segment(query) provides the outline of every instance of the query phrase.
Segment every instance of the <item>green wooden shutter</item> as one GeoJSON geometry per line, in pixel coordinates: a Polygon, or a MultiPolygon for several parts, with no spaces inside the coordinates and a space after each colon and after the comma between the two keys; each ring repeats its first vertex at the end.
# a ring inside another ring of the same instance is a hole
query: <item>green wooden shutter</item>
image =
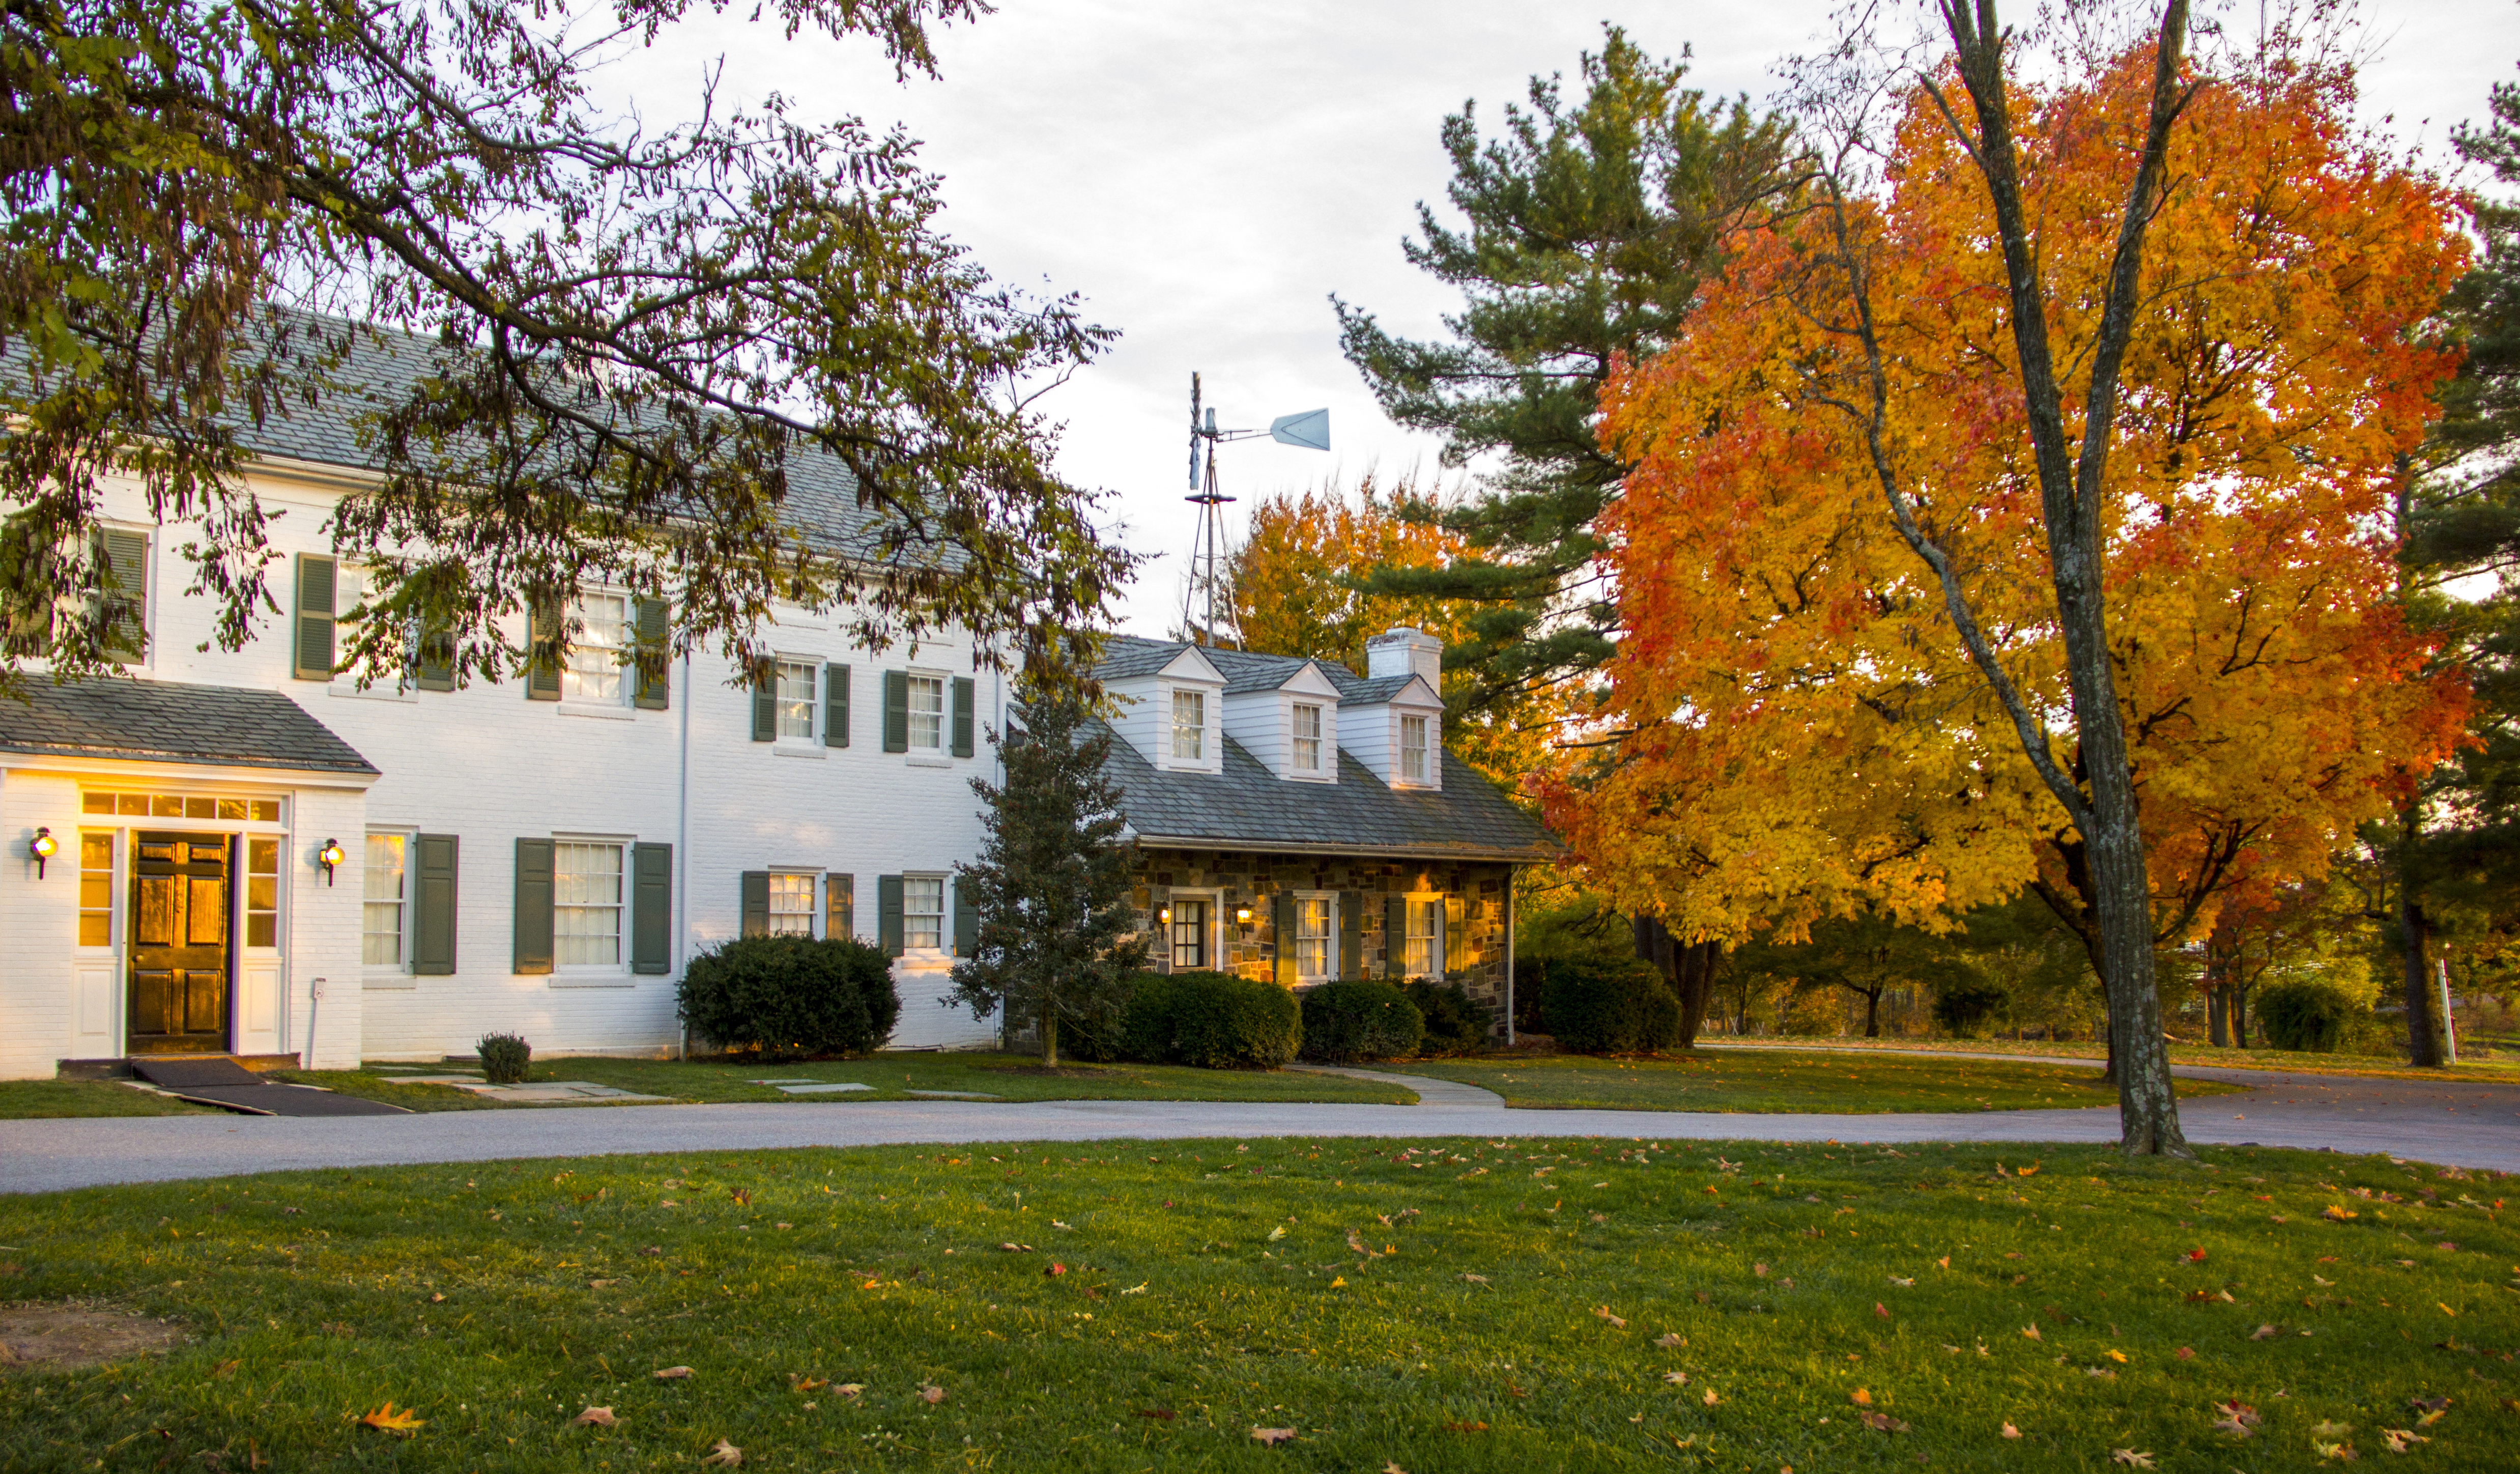
{"type": "Polygon", "coordinates": [[[824,739],[826,747],[847,748],[850,744],[850,668],[842,664],[827,664],[825,668],[825,724],[824,739]]]}
{"type": "Polygon", "coordinates": [[[455,687],[453,632],[445,624],[424,624],[420,637],[416,665],[416,685],[425,691],[453,691],[455,687]]]}
{"type": "Polygon", "coordinates": [[[968,877],[958,876],[952,881],[953,898],[953,943],[955,954],[960,957],[972,957],[977,950],[979,924],[976,908],[969,896],[970,882],[968,877]]]}
{"type": "Polygon", "coordinates": [[[854,876],[847,874],[832,873],[825,876],[826,906],[825,939],[854,940],[854,876]]]}
{"type": "Polygon", "coordinates": [[[633,847],[633,901],[631,927],[631,969],[635,974],[663,975],[671,971],[672,945],[672,876],[673,847],[668,844],[639,843],[633,847]]]}
{"type": "Polygon", "coordinates": [[[740,935],[746,938],[763,937],[769,935],[769,873],[765,871],[745,871],[741,878],[740,935]]]}
{"type": "Polygon", "coordinates": [[[1455,893],[1444,896],[1444,933],[1440,943],[1445,970],[1449,973],[1469,966],[1470,953],[1465,898],[1455,893]]]}
{"type": "Polygon", "coordinates": [[[517,839],[514,892],[514,971],[518,974],[550,974],[554,968],[554,842],[548,839],[517,839]]]}
{"type": "Polygon", "coordinates": [[[878,878],[878,943],[887,956],[901,957],[905,950],[905,932],[903,916],[903,878],[898,875],[883,875],[878,878]]]}
{"type": "Polygon", "coordinates": [[[336,672],[336,635],[338,560],[327,555],[296,554],[295,606],[292,673],[296,679],[330,681],[336,672]]]}
{"type": "Polygon", "coordinates": [[[1386,975],[1395,981],[1407,977],[1408,955],[1407,949],[1409,898],[1397,893],[1385,896],[1384,914],[1384,938],[1386,956],[1386,975]]]}
{"type": "Polygon", "coordinates": [[[952,680],[952,756],[959,758],[970,758],[975,754],[974,723],[975,681],[967,677],[957,677],[952,680]]]}
{"type": "Polygon", "coordinates": [[[1281,985],[1292,988],[1299,982],[1297,950],[1297,901],[1290,892],[1280,891],[1273,899],[1273,926],[1276,960],[1275,971],[1276,979],[1281,985]]]}
{"type": "Polygon", "coordinates": [[[774,742],[777,735],[777,669],[775,662],[764,662],[755,673],[752,682],[752,714],[751,740],[755,742],[774,742]]]}
{"type": "Polygon", "coordinates": [[[561,649],[563,619],[561,607],[556,603],[542,600],[533,607],[526,694],[529,700],[558,701],[562,697],[561,649]]]}
{"type": "Polygon", "coordinates": [[[1367,977],[1363,957],[1363,915],[1366,900],[1362,892],[1347,891],[1338,894],[1339,968],[1338,977],[1345,979],[1361,979],[1367,977]]]}
{"type": "Polygon", "coordinates": [[[459,837],[422,834],[416,838],[414,873],[413,973],[426,976],[451,976],[456,969],[459,837]]]}
{"type": "Polygon", "coordinates": [[[641,598],[634,601],[636,706],[644,710],[666,710],[669,706],[670,668],[668,660],[668,605],[661,599],[641,598]]]}
{"type": "Polygon", "coordinates": [[[118,530],[103,530],[99,541],[103,566],[98,583],[111,611],[111,625],[106,644],[108,653],[123,662],[136,662],[143,658],[146,639],[148,536],[144,533],[118,530]]]}
{"type": "Polygon", "coordinates": [[[906,753],[908,749],[908,673],[903,671],[889,670],[883,673],[884,690],[883,750],[888,753],[906,753]]]}

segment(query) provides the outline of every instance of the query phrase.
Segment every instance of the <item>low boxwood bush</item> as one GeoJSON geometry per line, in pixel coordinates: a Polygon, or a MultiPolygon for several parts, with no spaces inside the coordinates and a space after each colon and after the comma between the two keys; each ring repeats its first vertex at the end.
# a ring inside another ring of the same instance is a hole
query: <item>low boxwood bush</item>
{"type": "Polygon", "coordinates": [[[879,947],[852,940],[823,940],[789,935],[743,938],[724,943],[690,959],[679,991],[679,1014],[698,1034],[727,1052],[751,1053],[768,1060],[865,1053],[885,1042],[901,1011],[888,959],[879,947]]]}
{"type": "Polygon", "coordinates": [[[1487,1005],[1471,997],[1461,984],[1419,978],[1407,984],[1404,990],[1424,1019],[1424,1037],[1419,1047],[1422,1054],[1435,1057],[1456,1056],[1475,1052],[1487,1045],[1494,1017],[1487,1005]]]}
{"type": "Polygon", "coordinates": [[[1388,982],[1368,980],[1329,981],[1304,990],[1301,995],[1302,1046],[1307,1057],[1340,1063],[1415,1056],[1424,1036],[1424,1017],[1401,987],[1388,982]]]}
{"type": "Polygon", "coordinates": [[[1186,972],[1173,974],[1141,973],[1132,979],[1130,999],[1113,1023],[1101,1029],[1070,1024],[1062,1029],[1062,1048],[1081,1059],[1181,1064],[1219,1069],[1275,1069],[1294,1058],[1304,1037],[1300,1009],[1293,995],[1282,986],[1217,972],[1186,972]]]}
{"type": "Polygon", "coordinates": [[[1640,958],[1554,958],[1547,971],[1543,1014],[1547,1032],[1562,1049],[1580,1053],[1606,1054],[1657,1051],[1678,1042],[1681,1006],[1658,970],[1640,958]]]}
{"type": "Polygon", "coordinates": [[[2266,1038],[2276,1048],[2295,1051],[2337,1052],[2355,1027],[2356,1015],[2369,1012],[2338,990],[2316,983],[2296,982],[2277,985],[2263,991],[2256,1001],[2257,1022],[2266,1038]]]}
{"type": "Polygon", "coordinates": [[[525,1082],[531,1055],[531,1045],[521,1036],[514,1034],[495,1033],[482,1036],[476,1044],[476,1052],[481,1062],[486,1082],[493,1084],[512,1084],[525,1082]]]}

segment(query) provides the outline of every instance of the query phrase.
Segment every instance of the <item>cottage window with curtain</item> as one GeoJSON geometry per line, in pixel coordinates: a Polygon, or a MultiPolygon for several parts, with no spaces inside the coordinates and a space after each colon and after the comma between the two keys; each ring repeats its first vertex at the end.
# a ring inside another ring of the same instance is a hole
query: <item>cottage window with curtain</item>
{"type": "Polygon", "coordinates": [[[1299,704],[1293,705],[1293,766],[1297,771],[1318,772],[1322,767],[1322,709],[1319,705],[1299,704]]]}
{"type": "Polygon", "coordinates": [[[905,876],[902,881],[903,944],[906,949],[942,949],[944,943],[945,901],[945,880],[941,877],[905,876]]]}
{"type": "Polygon", "coordinates": [[[616,843],[559,842],[553,846],[553,878],[555,961],[562,966],[590,967],[618,966],[622,959],[623,883],[623,846],[616,843]]]}
{"type": "Polygon", "coordinates": [[[769,877],[769,907],[768,930],[773,935],[796,935],[810,938],[814,935],[815,878],[813,874],[773,872],[769,877]]]}
{"type": "Polygon", "coordinates": [[[1404,715],[1401,719],[1400,773],[1405,780],[1416,782],[1428,781],[1428,718],[1418,715],[1404,715]]]}
{"type": "Polygon", "coordinates": [[[1298,977],[1308,981],[1332,977],[1333,919],[1331,898],[1299,898],[1296,902],[1297,937],[1295,942],[1298,977]]]}
{"type": "Polygon", "coordinates": [[[1442,897],[1412,897],[1406,902],[1407,930],[1404,971],[1411,977],[1439,976],[1444,953],[1443,939],[1445,904],[1442,897]]]}
{"type": "Polygon", "coordinates": [[[1171,755],[1175,760],[1203,761],[1204,713],[1204,693],[1193,691],[1175,691],[1172,696],[1171,755]]]}
{"type": "Polygon", "coordinates": [[[562,671],[563,700],[618,705],[624,701],[627,668],[621,662],[630,637],[630,600],[623,594],[581,594],[572,607],[581,627],[572,639],[565,668],[562,671]]]}
{"type": "Polygon", "coordinates": [[[939,752],[943,749],[946,706],[946,683],[944,677],[913,674],[907,678],[909,745],[913,751],[939,752]]]}
{"type": "Polygon", "coordinates": [[[367,834],[363,874],[363,964],[373,968],[400,968],[405,962],[406,912],[409,890],[407,870],[407,836],[399,833],[367,834]]]}
{"type": "Polygon", "coordinates": [[[818,666],[813,662],[783,659],[777,663],[776,675],[777,723],[776,734],[780,740],[811,742],[816,736],[818,666]]]}

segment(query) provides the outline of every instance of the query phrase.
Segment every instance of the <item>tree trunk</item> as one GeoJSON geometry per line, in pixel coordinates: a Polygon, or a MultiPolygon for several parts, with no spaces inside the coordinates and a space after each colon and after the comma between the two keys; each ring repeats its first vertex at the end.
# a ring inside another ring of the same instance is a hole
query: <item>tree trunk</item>
{"type": "Polygon", "coordinates": [[[1680,1048],[1694,1049],[1703,1024],[1705,1012],[1714,994],[1714,982],[1722,948],[1719,943],[1709,941],[1691,944],[1675,948],[1675,989],[1681,1007],[1680,1048]]]}
{"type": "Polygon", "coordinates": [[[2248,996],[2252,986],[2244,983],[2232,986],[2230,1007],[2233,1036],[2236,1047],[2244,1050],[2251,1047],[2248,1007],[2248,996]]]}
{"type": "Polygon", "coordinates": [[[2411,1064],[2417,1067],[2443,1067],[2446,1062],[2433,1003],[2429,959],[2429,919],[2422,905],[2406,887],[2403,873],[2406,851],[2401,849],[2400,915],[2405,937],[2405,1003],[2411,1064]]]}
{"type": "Polygon", "coordinates": [[[1878,1005],[1881,990],[1876,989],[1864,993],[1867,1003],[1865,1033],[1865,1038],[1879,1038],[1878,1005]]]}
{"type": "Polygon", "coordinates": [[[1039,1032],[1042,1048],[1042,1059],[1045,1067],[1056,1069],[1058,1064],[1058,1015],[1056,1005],[1045,1001],[1041,1008],[1039,1019],[1039,1032]]]}
{"type": "Polygon", "coordinates": [[[2229,991],[2228,986],[2217,983],[2209,986],[2206,990],[2206,996],[2210,1042],[2216,1048],[2227,1048],[2230,1046],[2227,1024],[2228,998],[2229,991]]]}

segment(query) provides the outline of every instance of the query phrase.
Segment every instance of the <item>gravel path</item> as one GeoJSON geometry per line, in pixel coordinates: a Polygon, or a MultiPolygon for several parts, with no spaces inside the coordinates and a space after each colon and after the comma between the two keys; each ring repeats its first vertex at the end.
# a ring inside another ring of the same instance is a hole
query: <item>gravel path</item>
{"type": "MultiPolygon", "coordinates": [[[[1464,1084],[1349,1070],[1344,1073],[1394,1081],[1421,1093],[1418,1106],[1326,1104],[1103,1101],[1027,1103],[825,1101],[747,1104],[535,1108],[338,1120],[197,1116],[0,1121],[0,1192],[21,1193],[272,1171],[660,1152],[952,1142],[1292,1136],[1591,1136],[1706,1140],[2107,1142],[2118,1135],[2114,1110],[1835,1115],[1507,1110],[1491,1092],[1464,1084]]],[[[2178,1073],[2255,1085],[2253,1092],[2187,1101],[2182,1114],[2190,1140],[2389,1154],[2455,1166],[2520,1172],[2520,1086],[2360,1079],[2181,1066],[2178,1073]]]]}

